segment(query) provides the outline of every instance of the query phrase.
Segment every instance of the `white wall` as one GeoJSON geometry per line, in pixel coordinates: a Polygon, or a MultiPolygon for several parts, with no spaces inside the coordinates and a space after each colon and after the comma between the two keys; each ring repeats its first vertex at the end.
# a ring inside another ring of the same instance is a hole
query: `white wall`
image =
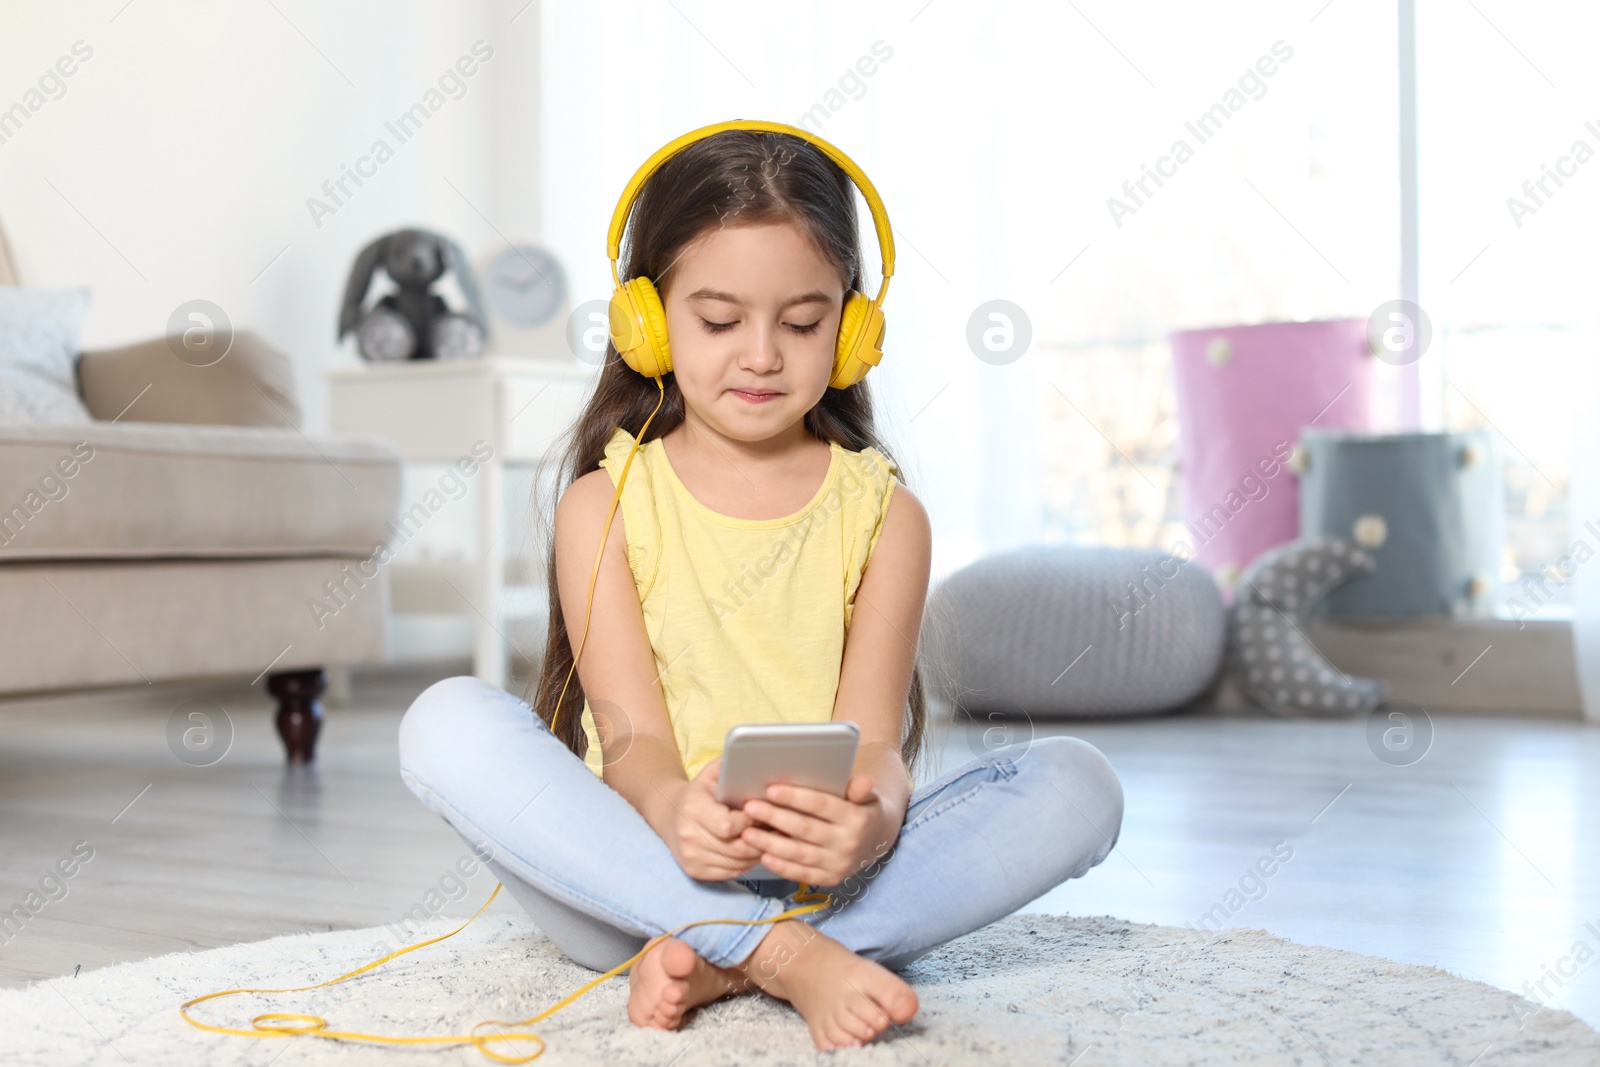
{"type": "Polygon", "coordinates": [[[291,0],[225,5],[182,0],[114,0],[65,6],[0,0],[0,109],[40,104],[0,145],[0,212],[24,285],[91,287],[85,348],[159,337],[173,308],[197,296],[221,305],[236,327],[252,328],[294,356],[308,430],[326,427],[326,395],[319,368],[354,358],[351,340],[335,343],[338,306],[352,259],[377,234],[410,224],[454,235],[476,262],[509,239],[537,239],[537,6],[518,15],[526,0],[459,0],[421,5],[357,0],[330,5],[291,0]],[[493,53],[437,110],[414,137],[402,143],[384,127],[428,91],[479,40],[493,53]],[[315,220],[306,203],[383,138],[396,151],[330,215],[315,220]],[[89,55],[59,87],[38,81],[79,43],[89,55]]]}

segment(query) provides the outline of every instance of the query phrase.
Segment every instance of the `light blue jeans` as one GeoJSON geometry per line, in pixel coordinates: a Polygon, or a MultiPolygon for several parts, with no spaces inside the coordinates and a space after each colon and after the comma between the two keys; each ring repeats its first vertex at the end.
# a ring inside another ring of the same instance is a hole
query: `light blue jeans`
{"type": "MultiPolygon", "coordinates": [[[[408,787],[467,841],[557,947],[578,964],[601,971],[620,965],[653,937],[695,919],[767,919],[795,905],[785,898],[798,888],[793,881],[699,881],[685,874],[666,844],[631,804],[585,766],[521,700],[473,676],[438,681],[416,697],[399,727],[400,770],[408,787]]],[[[914,791],[897,843],[880,860],[833,888],[831,905],[802,919],[866,958],[898,970],[932,949],[1013,912],[1064,881],[1081,876],[1107,856],[1119,837],[1124,797],[1118,777],[1099,749],[1074,737],[1047,737],[991,752],[914,791]]],[[[677,934],[710,963],[727,967],[745,961],[769,930],[759,925],[706,925],[677,934]]]]}

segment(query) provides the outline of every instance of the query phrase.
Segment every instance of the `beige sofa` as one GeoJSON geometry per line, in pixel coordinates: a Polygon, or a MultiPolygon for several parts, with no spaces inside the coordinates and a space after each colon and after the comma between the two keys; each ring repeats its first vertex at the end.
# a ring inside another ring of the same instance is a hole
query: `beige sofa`
{"type": "MultiPolygon", "coordinates": [[[[220,362],[200,368],[179,360],[164,339],[81,355],[78,366],[80,391],[95,421],[87,424],[0,425],[0,695],[228,675],[261,681],[277,699],[277,724],[293,763],[313,758],[326,667],[383,661],[388,657],[389,579],[377,552],[398,512],[403,458],[395,447],[375,438],[304,435],[288,357],[250,333],[239,333],[220,362]]],[[[18,284],[0,236],[0,284],[18,284]]]]}

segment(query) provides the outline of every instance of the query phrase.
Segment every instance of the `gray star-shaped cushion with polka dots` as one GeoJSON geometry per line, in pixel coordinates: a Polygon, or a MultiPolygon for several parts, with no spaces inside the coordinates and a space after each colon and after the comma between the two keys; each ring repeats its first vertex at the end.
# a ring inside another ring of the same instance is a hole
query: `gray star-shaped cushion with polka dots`
{"type": "Polygon", "coordinates": [[[1250,698],[1280,715],[1358,715],[1370,712],[1386,695],[1389,687],[1380,681],[1349,676],[1328,662],[1306,638],[1302,628],[1311,608],[1332,589],[1375,568],[1374,558],[1350,542],[1330,537],[1293,541],[1264,553],[1241,575],[1229,613],[1228,668],[1236,683],[1250,698]]]}

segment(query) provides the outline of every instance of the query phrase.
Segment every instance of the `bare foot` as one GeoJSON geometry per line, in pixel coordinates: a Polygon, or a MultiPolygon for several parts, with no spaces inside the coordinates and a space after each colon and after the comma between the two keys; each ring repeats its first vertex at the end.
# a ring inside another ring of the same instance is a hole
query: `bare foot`
{"type": "Polygon", "coordinates": [[[675,1029],[682,1025],[684,1014],[693,1008],[706,1004],[724,995],[744,989],[746,984],[740,975],[714,966],[698,956],[687,943],[675,938],[667,938],[658,944],[632,967],[629,974],[630,992],[628,1016],[635,1025],[663,1029],[675,1029]]]}
{"type": "Polygon", "coordinates": [[[909,984],[883,966],[860,956],[805,923],[790,919],[776,925],[744,963],[735,968],[766,992],[791,1003],[805,1017],[816,1047],[823,1050],[865,1044],[891,1025],[907,1023],[918,1010],[918,998],[909,984]]]}

